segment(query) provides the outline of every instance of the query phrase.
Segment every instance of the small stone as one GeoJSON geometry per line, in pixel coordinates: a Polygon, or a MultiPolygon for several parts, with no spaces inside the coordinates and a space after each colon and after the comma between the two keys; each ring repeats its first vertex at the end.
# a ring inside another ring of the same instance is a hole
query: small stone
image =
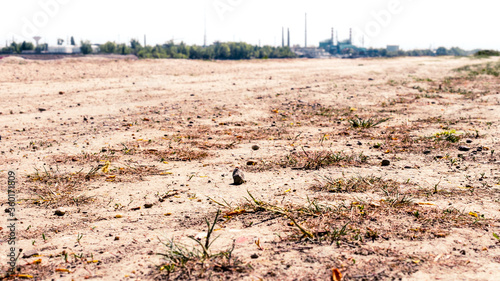
{"type": "Polygon", "coordinates": [[[390,161],[385,159],[386,160],[382,160],[381,165],[384,166],[389,166],[390,165],[390,161]]]}
{"type": "Polygon", "coordinates": [[[260,149],[261,148],[257,145],[253,145],[252,147],[252,151],[253,149],[255,151],[260,149]]]}
{"type": "Polygon", "coordinates": [[[466,142],[467,143],[469,144],[473,142],[472,141],[471,139],[467,139],[466,142]]]}
{"type": "Polygon", "coordinates": [[[152,208],[153,206],[153,204],[148,204],[150,203],[146,204],[143,206],[146,208],[152,208]]]}
{"type": "Polygon", "coordinates": [[[39,254],[40,253],[36,250],[30,250],[32,251],[28,251],[24,253],[23,254],[22,258],[27,259],[25,258],[30,258],[34,256],[38,256],[39,254]]]}
{"type": "Polygon", "coordinates": [[[233,180],[235,185],[240,185],[244,183],[245,181],[243,172],[237,167],[236,167],[233,172],[232,177],[233,175],[233,180]]]}
{"type": "Polygon", "coordinates": [[[42,112],[46,111],[48,109],[42,108],[38,108],[39,111],[42,112]]]}
{"type": "Polygon", "coordinates": [[[251,166],[257,165],[257,162],[252,160],[248,160],[250,161],[247,161],[246,165],[251,166]]]}
{"type": "Polygon", "coordinates": [[[431,151],[429,150],[424,150],[423,153],[425,155],[427,155],[431,153],[431,151]]]}
{"type": "Polygon", "coordinates": [[[357,144],[358,145],[362,145],[362,142],[358,141],[357,144]]]}
{"type": "Polygon", "coordinates": [[[120,239],[119,236],[115,236],[114,240],[116,241],[120,239]]]}
{"type": "Polygon", "coordinates": [[[259,257],[257,253],[256,255],[255,253],[251,255],[252,260],[253,259],[257,259],[259,257]]]}
{"type": "Polygon", "coordinates": [[[60,216],[64,216],[66,212],[65,209],[61,208],[57,209],[56,209],[54,213],[55,215],[60,216]]]}
{"type": "Polygon", "coordinates": [[[404,166],[405,169],[412,169],[412,167],[410,166],[404,166]]]}
{"type": "Polygon", "coordinates": [[[471,149],[469,147],[465,146],[459,146],[458,149],[460,151],[468,151],[471,149]]]}

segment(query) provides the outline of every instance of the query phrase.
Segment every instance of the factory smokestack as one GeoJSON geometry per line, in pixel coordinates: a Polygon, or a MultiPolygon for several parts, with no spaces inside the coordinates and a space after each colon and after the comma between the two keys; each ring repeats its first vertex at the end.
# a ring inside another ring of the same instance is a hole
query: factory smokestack
{"type": "Polygon", "coordinates": [[[287,29],[288,33],[287,42],[287,46],[290,47],[290,32],[289,28],[287,29]]]}
{"type": "Polygon", "coordinates": [[[284,27],[282,27],[282,47],[284,47],[284,43],[285,45],[284,41],[285,43],[284,35],[285,37],[284,32],[284,27]]]}
{"type": "Polygon", "coordinates": [[[307,13],[305,13],[305,48],[307,48],[307,13]]]}
{"type": "Polygon", "coordinates": [[[335,45],[334,38],[334,29],[332,26],[331,31],[331,39],[332,43],[330,44],[335,45]]]}
{"type": "Polygon", "coordinates": [[[352,46],[352,28],[350,28],[350,35],[349,39],[350,37],[349,41],[352,46]]]}

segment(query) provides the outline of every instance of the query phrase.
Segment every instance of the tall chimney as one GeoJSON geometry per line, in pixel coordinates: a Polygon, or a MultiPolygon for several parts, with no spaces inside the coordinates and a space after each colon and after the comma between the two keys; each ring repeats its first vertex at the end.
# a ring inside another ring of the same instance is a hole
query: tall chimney
{"type": "Polygon", "coordinates": [[[305,13],[305,48],[307,48],[307,13],[305,13]]]}
{"type": "Polygon", "coordinates": [[[144,47],[146,47],[146,35],[144,35],[144,47]]]}
{"type": "Polygon", "coordinates": [[[287,46],[290,47],[290,32],[289,28],[287,29],[288,33],[287,42],[287,46]]]}
{"type": "Polygon", "coordinates": [[[284,43],[285,45],[284,41],[285,43],[284,35],[285,37],[284,32],[284,27],[282,27],[282,47],[284,47],[284,43]]]}
{"type": "Polygon", "coordinates": [[[206,17],[206,13],[205,11],[204,22],[204,40],[203,47],[206,47],[207,35],[207,30],[206,17]]]}
{"type": "Polygon", "coordinates": [[[334,29],[332,26],[331,31],[331,39],[332,45],[336,45],[334,43],[334,29]]]}
{"type": "Polygon", "coordinates": [[[349,41],[352,46],[352,28],[350,28],[350,35],[349,39],[350,37],[349,41]]]}

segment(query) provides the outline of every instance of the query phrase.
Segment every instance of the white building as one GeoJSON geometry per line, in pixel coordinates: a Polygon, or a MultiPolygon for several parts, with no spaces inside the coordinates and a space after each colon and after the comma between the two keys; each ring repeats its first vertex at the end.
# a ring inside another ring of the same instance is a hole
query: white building
{"type": "Polygon", "coordinates": [[[55,46],[48,46],[48,53],[53,53],[70,54],[74,54],[81,53],[80,47],[79,46],[67,45],[59,45],[55,46]]]}
{"type": "Polygon", "coordinates": [[[387,52],[398,52],[399,50],[399,45],[387,45],[387,52]]]}
{"type": "MultiPolygon", "coordinates": [[[[80,46],[66,45],[58,45],[56,46],[48,46],[47,53],[70,54],[80,54],[81,52],[80,46]]],[[[93,53],[95,53],[99,52],[99,46],[95,45],[91,45],[93,53]]]]}

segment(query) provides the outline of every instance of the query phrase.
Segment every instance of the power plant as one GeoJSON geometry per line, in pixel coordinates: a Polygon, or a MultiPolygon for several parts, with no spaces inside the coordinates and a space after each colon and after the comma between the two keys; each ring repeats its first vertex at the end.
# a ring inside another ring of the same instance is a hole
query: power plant
{"type": "Polygon", "coordinates": [[[366,55],[367,49],[363,47],[359,47],[354,45],[352,41],[352,29],[350,29],[349,35],[349,39],[343,40],[344,41],[339,41],[335,42],[334,37],[334,28],[332,28],[331,38],[320,42],[319,48],[323,49],[332,55],[345,56],[349,56],[356,55],[361,56],[366,55]]]}

